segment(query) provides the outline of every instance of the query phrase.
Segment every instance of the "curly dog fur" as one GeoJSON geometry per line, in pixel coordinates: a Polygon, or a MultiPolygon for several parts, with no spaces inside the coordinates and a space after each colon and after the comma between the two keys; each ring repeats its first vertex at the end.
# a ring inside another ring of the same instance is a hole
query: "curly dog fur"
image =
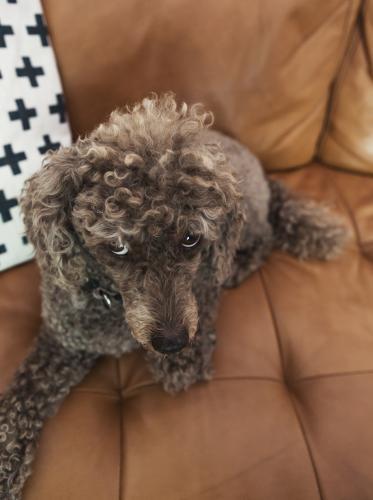
{"type": "Polygon", "coordinates": [[[99,357],[106,354],[118,356],[142,346],[155,379],[173,394],[211,376],[210,361],[215,342],[214,323],[220,291],[225,286],[236,286],[260,265],[272,249],[284,250],[300,258],[329,258],[341,248],[346,235],[344,225],[324,208],[293,196],[279,182],[266,179],[259,161],[238,142],[210,129],[213,117],[199,105],[178,107],[173,96],[167,93],[159,98],[154,95],[123,111],[114,111],[106,122],[75,144],[48,155],[42,169],[27,181],[22,202],[28,236],[34,246],[42,277],[43,326],[32,352],[19,370],[0,403],[0,498],[18,499],[30,467],[37,441],[45,419],[54,413],[70,389],[82,379],[99,357]]]}

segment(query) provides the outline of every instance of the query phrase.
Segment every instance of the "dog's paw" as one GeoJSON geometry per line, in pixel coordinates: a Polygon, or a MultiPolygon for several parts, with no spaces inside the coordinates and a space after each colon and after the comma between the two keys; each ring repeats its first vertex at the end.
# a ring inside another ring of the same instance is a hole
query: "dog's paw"
{"type": "Polygon", "coordinates": [[[165,391],[171,394],[174,394],[187,389],[193,384],[200,381],[205,381],[211,378],[212,372],[210,360],[213,347],[213,343],[210,348],[202,350],[193,345],[189,346],[179,353],[170,355],[162,355],[154,352],[148,353],[147,358],[149,362],[149,366],[154,378],[157,382],[161,383],[165,391]]]}
{"type": "Polygon", "coordinates": [[[202,369],[194,370],[196,369],[180,369],[182,368],[174,369],[171,362],[167,367],[167,372],[160,381],[165,391],[170,394],[175,394],[182,391],[186,391],[188,389],[194,384],[198,382],[206,381],[210,380],[212,375],[212,371],[210,367],[205,367],[202,369]]]}

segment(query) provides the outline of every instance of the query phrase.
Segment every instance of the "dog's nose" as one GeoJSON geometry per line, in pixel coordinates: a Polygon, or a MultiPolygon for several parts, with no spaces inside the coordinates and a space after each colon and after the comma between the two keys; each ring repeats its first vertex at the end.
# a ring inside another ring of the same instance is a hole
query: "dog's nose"
{"type": "Polygon", "coordinates": [[[154,349],[159,352],[165,354],[169,354],[177,352],[181,350],[188,344],[189,338],[187,329],[183,327],[183,329],[176,333],[170,334],[158,332],[151,337],[151,343],[154,349]]]}

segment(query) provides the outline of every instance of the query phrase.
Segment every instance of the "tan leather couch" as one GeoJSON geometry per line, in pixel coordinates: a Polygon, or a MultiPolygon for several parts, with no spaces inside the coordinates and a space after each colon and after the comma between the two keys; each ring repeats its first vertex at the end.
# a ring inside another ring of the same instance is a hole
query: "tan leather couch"
{"type": "MultiPolygon", "coordinates": [[[[240,139],[259,155],[268,170],[299,191],[329,204],[344,215],[355,236],[341,258],[329,263],[299,262],[281,253],[273,255],[266,266],[238,289],[225,293],[219,318],[215,379],[172,399],[153,383],[139,354],[128,355],[119,361],[104,359],[66,401],[58,415],[49,421],[24,496],[26,500],[373,500],[373,6],[373,0],[159,0],[44,0],[44,6],[63,81],[74,136],[90,130],[116,106],[135,101],[150,91],[174,90],[181,99],[205,102],[215,113],[218,128],[240,139]]],[[[0,274],[0,369],[2,389],[29,348],[39,324],[38,274],[33,262],[0,274]]]]}

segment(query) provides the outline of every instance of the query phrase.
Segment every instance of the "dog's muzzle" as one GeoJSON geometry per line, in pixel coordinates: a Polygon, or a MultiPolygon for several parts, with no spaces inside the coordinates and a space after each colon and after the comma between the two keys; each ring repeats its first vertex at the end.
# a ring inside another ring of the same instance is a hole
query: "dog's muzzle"
{"type": "Polygon", "coordinates": [[[189,337],[188,332],[186,328],[183,328],[177,332],[170,331],[158,332],[151,336],[151,344],[154,349],[159,352],[165,354],[169,354],[178,352],[182,350],[187,345],[189,341],[189,337]]]}

